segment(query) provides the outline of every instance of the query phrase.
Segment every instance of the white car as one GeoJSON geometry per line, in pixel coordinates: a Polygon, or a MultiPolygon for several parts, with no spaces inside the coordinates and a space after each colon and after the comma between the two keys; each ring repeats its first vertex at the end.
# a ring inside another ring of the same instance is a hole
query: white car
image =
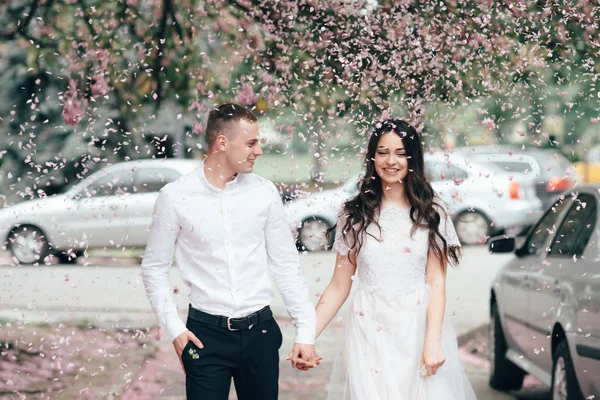
{"type": "Polygon", "coordinates": [[[199,161],[164,159],[122,162],[106,167],[83,180],[64,194],[20,203],[0,210],[0,237],[5,248],[11,251],[17,262],[24,264],[43,262],[48,255],[54,254],[63,262],[72,261],[84,251],[89,248],[119,247],[124,246],[130,247],[145,246],[148,236],[152,218],[153,208],[159,191],[163,186],[198,167],[199,161]]]}
{"type": "MultiPolygon", "coordinates": [[[[507,231],[518,233],[533,223],[542,211],[542,205],[535,193],[535,179],[522,175],[513,175],[493,165],[485,165],[474,162],[459,153],[440,153],[426,154],[425,159],[427,169],[426,173],[435,192],[446,204],[451,211],[459,238],[464,245],[483,243],[492,235],[507,231]]],[[[357,194],[359,175],[356,175],[339,188],[310,194],[305,198],[299,198],[286,204],[286,210],[290,226],[295,235],[299,249],[310,251],[330,248],[333,240],[333,234],[328,241],[324,232],[335,225],[337,214],[345,201],[357,194]]]]}
{"type": "Polygon", "coordinates": [[[496,389],[508,391],[521,389],[525,374],[532,374],[552,389],[552,400],[587,399],[600,398],[600,221],[599,216],[600,184],[580,186],[575,192],[562,194],[556,203],[550,206],[526,237],[517,239],[505,236],[493,238],[488,246],[491,253],[514,253],[498,273],[490,288],[490,320],[489,327],[490,385],[496,389]]]}
{"type": "Polygon", "coordinates": [[[343,203],[348,199],[358,194],[358,183],[360,175],[356,174],[343,185],[339,188],[317,192],[309,193],[304,197],[299,196],[285,204],[286,214],[292,231],[296,239],[298,250],[316,251],[330,248],[333,242],[333,234],[330,241],[326,239],[326,231],[335,225],[338,213],[343,203]]]}
{"type": "Polygon", "coordinates": [[[460,152],[470,159],[479,163],[495,165],[512,174],[529,176],[534,178],[536,195],[540,200],[544,209],[554,202],[558,195],[577,186],[581,180],[574,165],[563,155],[555,149],[531,148],[522,148],[517,146],[498,145],[494,146],[475,146],[458,148],[456,152],[460,152]]]}

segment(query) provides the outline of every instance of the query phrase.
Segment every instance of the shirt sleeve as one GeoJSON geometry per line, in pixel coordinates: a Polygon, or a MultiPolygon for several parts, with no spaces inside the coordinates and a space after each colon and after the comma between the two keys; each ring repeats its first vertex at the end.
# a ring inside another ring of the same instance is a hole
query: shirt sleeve
{"type": "Polygon", "coordinates": [[[271,182],[270,195],[270,208],[265,230],[265,238],[269,267],[278,290],[282,297],[286,308],[296,329],[295,343],[314,344],[316,332],[316,316],[314,307],[309,298],[308,288],[302,274],[298,252],[290,228],[286,219],[283,205],[279,194],[275,186],[271,182]]]}
{"type": "MultiPolygon", "coordinates": [[[[439,232],[444,238],[447,242],[448,247],[461,247],[461,244],[458,238],[454,225],[452,221],[450,212],[448,211],[447,207],[438,200],[438,204],[435,206],[437,211],[440,215],[440,219],[439,232]]],[[[443,244],[441,238],[436,235],[436,241],[440,248],[443,248],[443,244]]]]}
{"type": "Polygon", "coordinates": [[[343,206],[338,215],[336,226],[333,248],[334,251],[341,255],[347,256],[351,249],[354,245],[354,241],[351,232],[345,232],[344,229],[347,219],[343,206]],[[344,232],[346,233],[344,236],[344,232]]]}
{"type": "Polygon", "coordinates": [[[161,326],[171,341],[187,329],[184,323],[178,314],[173,295],[173,291],[170,276],[170,268],[173,262],[175,245],[180,228],[175,209],[167,194],[163,188],[159,193],[154,209],[153,218],[148,241],[141,267],[141,273],[147,296],[161,326]]]}

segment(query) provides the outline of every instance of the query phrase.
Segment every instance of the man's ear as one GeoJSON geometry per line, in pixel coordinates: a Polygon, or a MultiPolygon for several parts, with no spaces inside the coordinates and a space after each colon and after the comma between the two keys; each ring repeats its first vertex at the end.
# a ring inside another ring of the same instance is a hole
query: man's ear
{"type": "Polygon", "coordinates": [[[220,151],[226,151],[228,147],[228,140],[226,136],[222,134],[219,134],[216,139],[215,144],[215,148],[220,151]]]}

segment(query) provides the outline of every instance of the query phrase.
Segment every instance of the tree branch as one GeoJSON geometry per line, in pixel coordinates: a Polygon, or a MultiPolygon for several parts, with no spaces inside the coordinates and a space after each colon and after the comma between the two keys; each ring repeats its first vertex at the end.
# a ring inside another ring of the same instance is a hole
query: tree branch
{"type": "Polygon", "coordinates": [[[138,43],[144,43],[143,39],[137,32],[134,25],[131,20],[131,19],[127,17],[127,13],[128,7],[127,2],[123,1],[124,2],[119,2],[119,8],[117,13],[117,17],[121,22],[125,24],[129,27],[129,31],[134,38],[135,38],[138,43]]]}
{"type": "Polygon", "coordinates": [[[78,0],[78,3],[81,7],[84,17],[85,22],[93,38],[97,38],[97,34],[93,26],[90,21],[91,21],[91,17],[87,11],[84,3],[83,0],[78,0]]]}
{"type": "Polygon", "coordinates": [[[28,14],[22,25],[23,26],[19,26],[20,30],[24,31],[28,27],[36,12],[39,5],[38,0],[34,0],[30,6],[30,9],[28,14]]]}
{"type": "Polygon", "coordinates": [[[158,110],[162,101],[162,83],[160,77],[160,72],[162,65],[164,43],[166,43],[166,36],[165,38],[168,16],[172,8],[171,0],[163,0],[163,11],[156,37],[157,43],[157,53],[154,62],[154,66],[152,74],[156,84],[156,93],[157,97],[155,103],[155,109],[158,110]]]}
{"type": "Polygon", "coordinates": [[[19,18],[19,11],[8,8],[7,13],[14,17],[14,19],[18,21],[18,25],[11,31],[5,31],[1,32],[1,37],[8,39],[14,39],[17,35],[17,34],[32,42],[37,45],[42,45],[40,41],[36,38],[30,35],[27,30],[37,10],[39,5],[38,0],[34,0],[30,6],[26,17],[21,24],[21,20],[19,18]]]}
{"type": "Polygon", "coordinates": [[[170,13],[176,31],[181,40],[183,41],[185,37],[184,33],[178,21],[176,16],[175,9],[173,8],[171,8],[170,13]]]}

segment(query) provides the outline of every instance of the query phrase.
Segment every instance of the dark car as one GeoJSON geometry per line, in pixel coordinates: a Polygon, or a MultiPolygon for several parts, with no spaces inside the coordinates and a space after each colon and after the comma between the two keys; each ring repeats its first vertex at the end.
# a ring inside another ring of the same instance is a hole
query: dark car
{"type": "Polygon", "coordinates": [[[495,145],[493,146],[470,146],[456,149],[466,154],[470,158],[480,163],[492,163],[513,174],[525,174],[536,177],[536,194],[545,209],[554,202],[560,193],[569,190],[581,181],[574,165],[557,149],[530,147],[522,147],[511,145],[495,145]]]}

